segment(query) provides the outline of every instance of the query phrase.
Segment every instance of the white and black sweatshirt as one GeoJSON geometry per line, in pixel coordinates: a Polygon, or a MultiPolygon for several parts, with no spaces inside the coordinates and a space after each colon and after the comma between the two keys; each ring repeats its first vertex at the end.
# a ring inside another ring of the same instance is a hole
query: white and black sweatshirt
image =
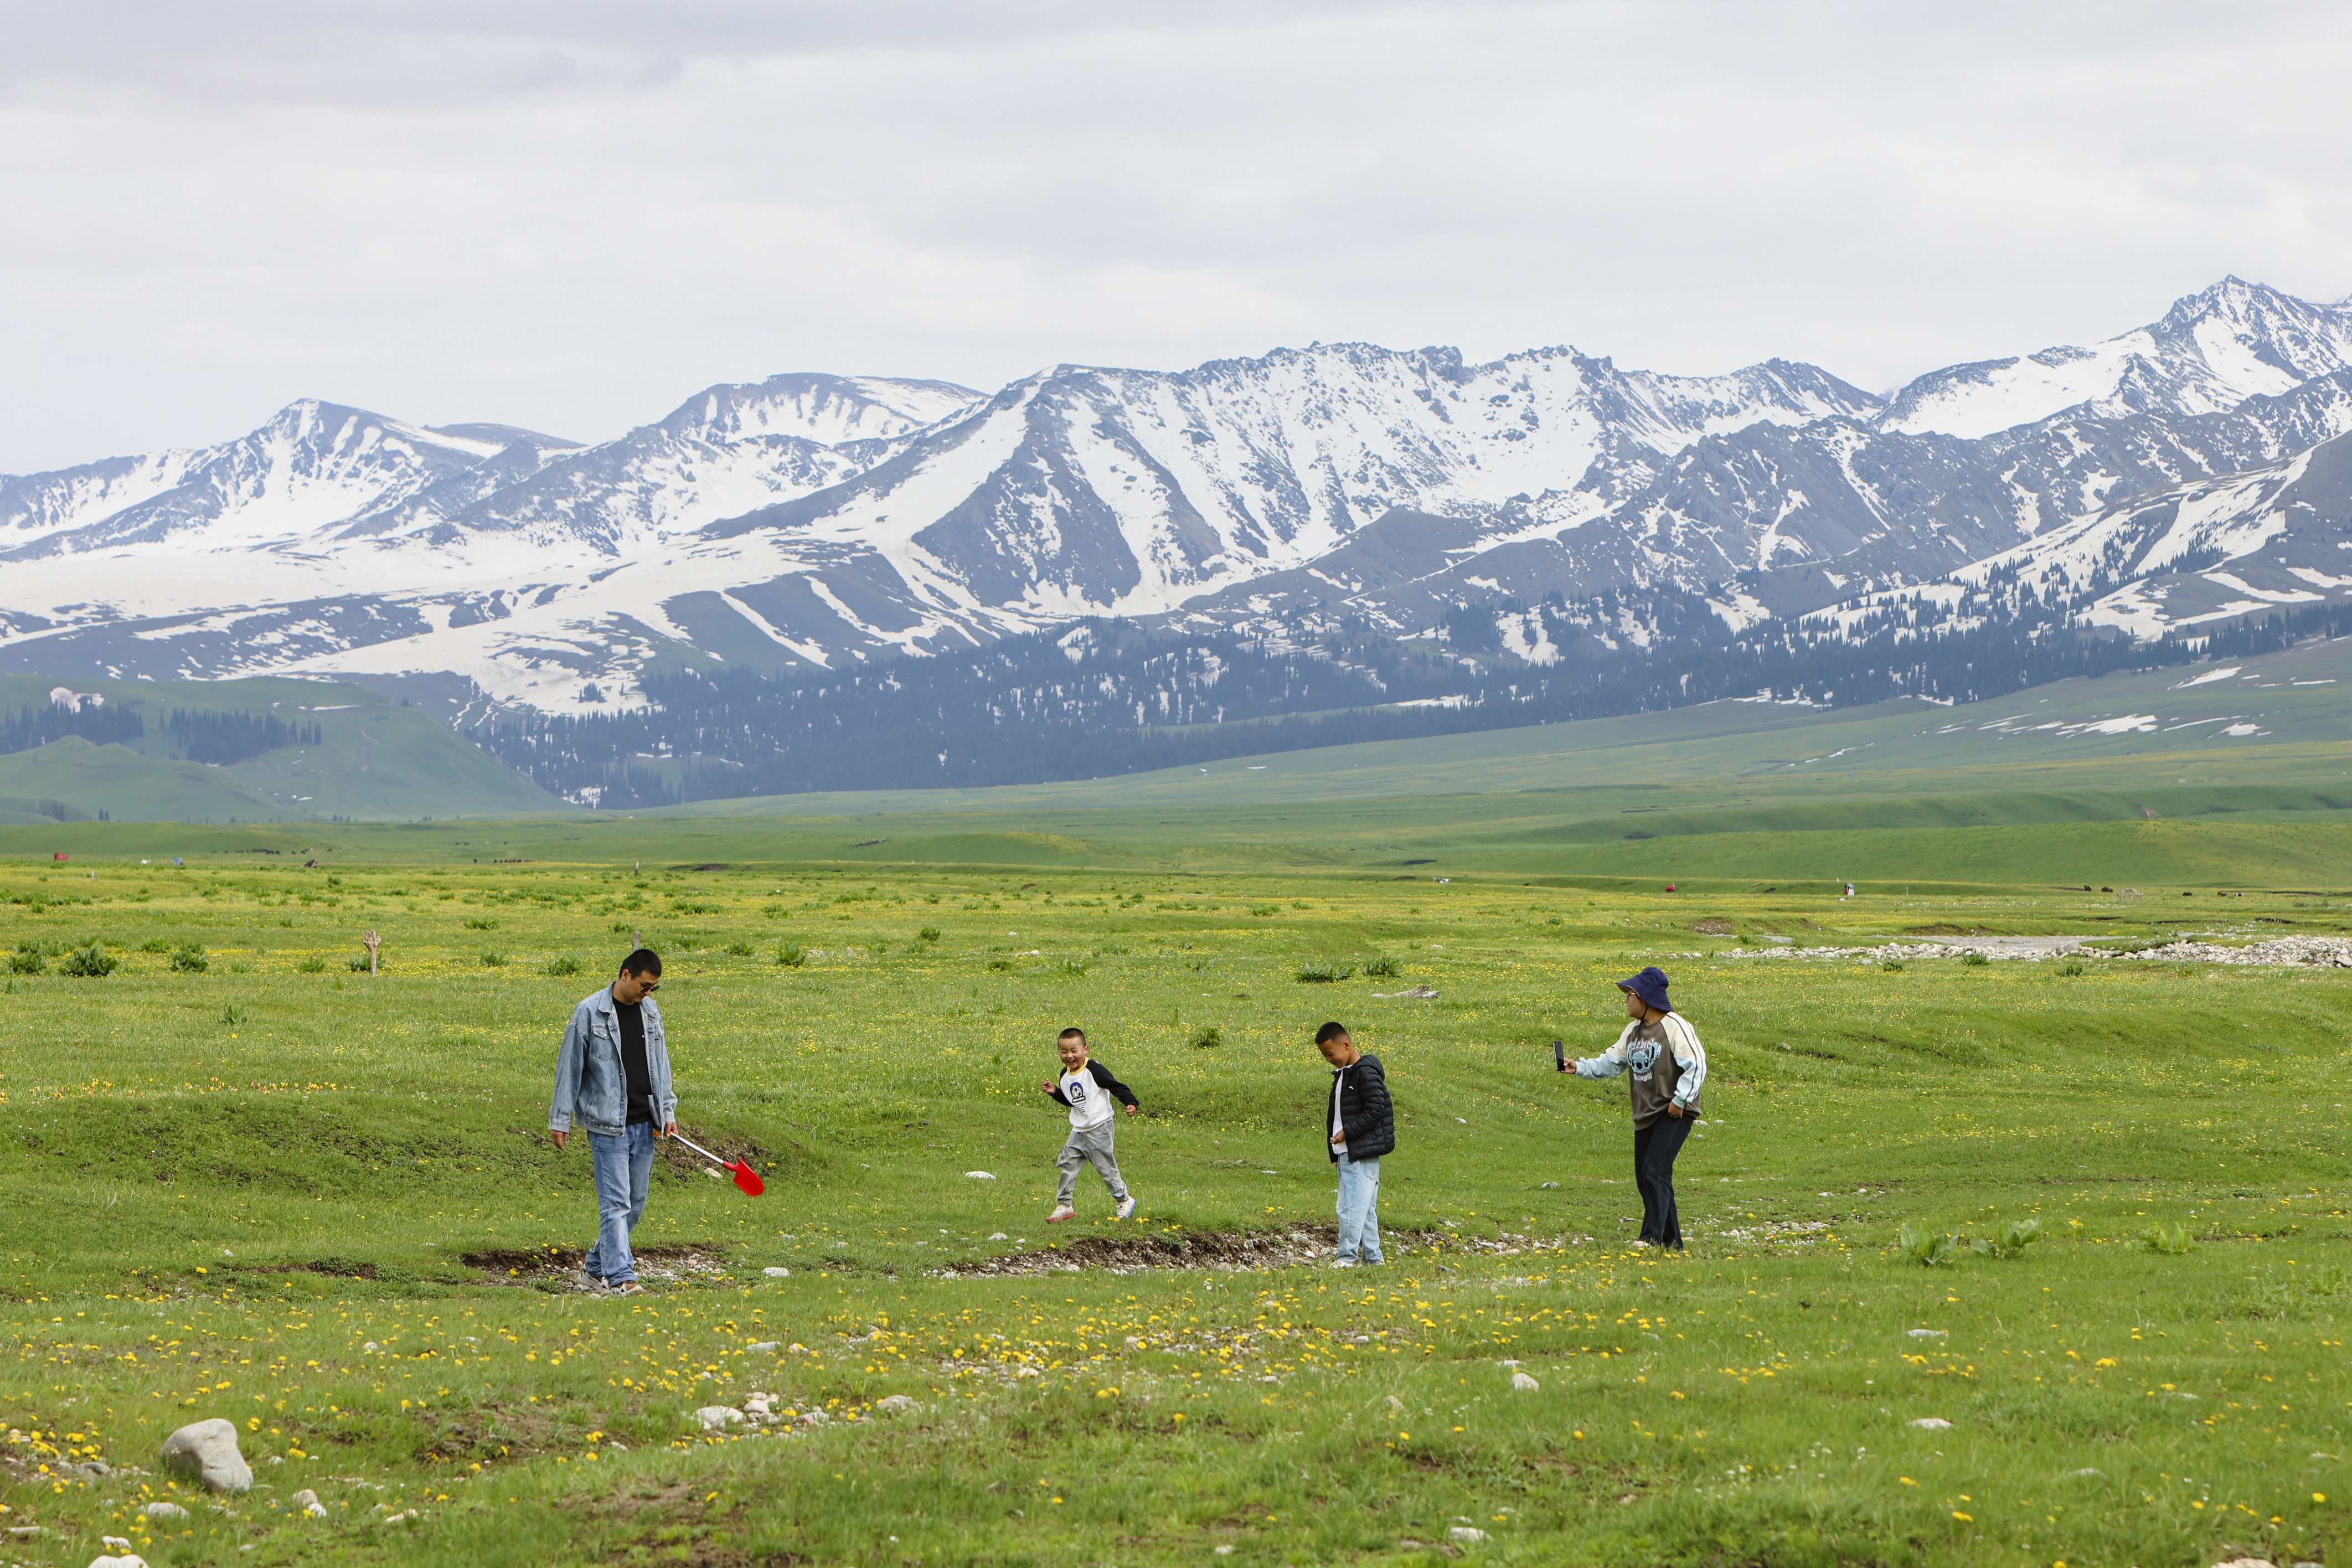
{"type": "Polygon", "coordinates": [[[1062,1072],[1052,1096],[1069,1108],[1072,1129],[1084,1130],[1103,1125],[1114,1117],[1113,1100],[1129,1107],[1139,1106],[1135,1094],[1099,1062],[1090,1058],[1076,1069],[1062,1072]]]}

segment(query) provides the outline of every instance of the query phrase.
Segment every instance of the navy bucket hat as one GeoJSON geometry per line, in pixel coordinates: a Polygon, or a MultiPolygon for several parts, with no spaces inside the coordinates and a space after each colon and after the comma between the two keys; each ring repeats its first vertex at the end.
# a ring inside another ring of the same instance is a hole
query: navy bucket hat
{"type": "Polygon", "coordinates": [[[1668,997],[1669,978],[1661,969],[1650,965],[1633,976],[1616,983],[1621,990],[1631,994],[1645,1005],[1663,1013],[1673,1011],[1668,997]]]}

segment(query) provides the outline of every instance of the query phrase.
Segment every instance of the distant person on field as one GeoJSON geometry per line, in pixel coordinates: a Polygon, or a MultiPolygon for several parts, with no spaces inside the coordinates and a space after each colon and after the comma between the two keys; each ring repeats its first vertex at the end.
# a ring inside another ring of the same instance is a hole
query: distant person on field
{"type": "Polygon", "coordinates": [[[1383,1263],[1377,1212],[1381,1158],[1395,1150],[1394,1113],[1379,1058],[1357,1051],[1345,1026],[1335,1021],[1322,1024],[1316,1036],[1317,1047],[1335,1070],[1325,1120],[1328,1153],[1338,1173],[1338,1236],[1335,1268],[1383,1263]]]}
{"type": "Polygon", "coordinates": [[[624,961],[615,982],[577,1004],[560,1049],[549,1123],[557,1150],[566,1147],[575,1118],[587,1129],[599,1214],[598,1237],[583,1260],[583,1283],[623,1295],[640,1293],[629,1239],[646,1205],[656,1139],[676,1133],[676,1101],[660,1011],[651,997],[660,985],[662,962],[655,952],[639,947],[624,961]]]}
{"type": "Polygon", "coordinates": [[[1080,1168],[1090,1163],[1104,1180],[1116,1204],[1116,1217],[1123,1221],[1133,1214],[1137,1203],[1121,1176],[1114,1153],[1115,1099],[1130,1117],[1140,1110],[1136,1096],[1101,1064],[1091,1059],[1083,1030],[1071,1026],[1057,1037],[1057,1052],[1063,1069],[1058,1079],[1041,1083],[1042,1091],[1069,1109],[1070,1132],[1055,1162],[1061,1174],[1055,1205],[1046,1222],[1060,1223],[1074,1217],[1076,1186],[1080,1168]]]}
{"type": "Polygon", "coordinates": [[[1674,1163],[1700,1111],[1699,1099],[1706,1073],[1706,1054],[1694,1027],[1671,1006],[1665,973],[1652,965],[1619,984],[1631,1019],[1615,1044],[1596,1058],[1575,1060],[1572,1070],[1582,1079],[1604,1079],[1630,1071],[1636,1183],[1643,1201],[1643,1223],[1637,1245],[1683,1249],[1673,1184],[1674,1163]]]}

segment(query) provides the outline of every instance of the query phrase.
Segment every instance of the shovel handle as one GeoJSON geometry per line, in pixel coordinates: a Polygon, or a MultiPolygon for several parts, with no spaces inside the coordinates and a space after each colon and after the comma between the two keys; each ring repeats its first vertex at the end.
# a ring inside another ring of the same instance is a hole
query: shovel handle
{"type": "Polygon", "coordinates": [[[673,1132],[667,1135],[671,1139],[724,1168],[733,1169],[736,1163],[725,1160],[707,1150],[678,1133],[673,1132]]]}

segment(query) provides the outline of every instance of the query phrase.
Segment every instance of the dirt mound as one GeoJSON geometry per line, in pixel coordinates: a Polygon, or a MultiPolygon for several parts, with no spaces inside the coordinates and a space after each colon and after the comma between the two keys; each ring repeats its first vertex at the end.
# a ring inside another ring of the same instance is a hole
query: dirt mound
{"type": "MultiPolygon", "coordinates": [[[[531,1248],[486,1248],[461,1253],[459,1260],[467,1266],[523,1283],[566,1279],[581,1268],[585,1250],[575,1247],[550,1246],[531,1248]]],[[[726,1265],[711,1243],[653,1244],[633,1246],[633,1256],[639,1263],[674,1273],[709,1273],[721,1271],[726,1265]]]]}
{"type": "MultiPolygon", "coordinates": [[[[1191,1232],[1110,1236],[1085,1235],[1047,1247],[1025,1250],[938,1270],[941,1277],[1036,1276],[1094,1269],[1120,1273],[1156,1268],[1257,1269],[1328,1262],[1337,1243],[1335,1226],[1297,1224],[1281,1230],[1256,1232],[1191,1232]]],[[[1445,1244],[1448,1239],[1435,1233],[1383,1230],[1384,1250],[1391,1256],[1445,1244]]]]}
{"type": "Polygon", "coordinates": [[[1690,923],[1688,929],[1696,933],[1710,935],[1730,935],[1738,929],[1731,921],[1719,917],[1707,917],[1690,923]]]}

